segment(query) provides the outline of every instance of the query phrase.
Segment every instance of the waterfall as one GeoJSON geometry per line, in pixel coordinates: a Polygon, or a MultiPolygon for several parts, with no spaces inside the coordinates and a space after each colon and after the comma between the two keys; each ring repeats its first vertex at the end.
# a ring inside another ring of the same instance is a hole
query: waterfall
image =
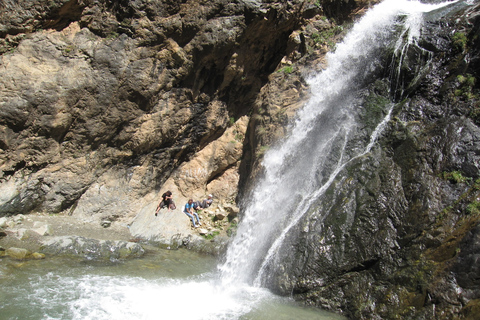
{"type": "Polygon", "coordinates": [[[229,247],[224,264],[219,266],[223,286],[243,284],[260,286],[264,280],[267,267],[277,253],[286,235],[311,209],[313,204],[333,182],[338,173],[353,160],[369,152],[388,121],[393,107],[393,98],[403,96],[399,67],[391,63],[392,92],[386,94],[391,102],[385,104],[381,117],[367,131],[361,120],[365,107],[359,99],[359,92],[372,84],[379,75],[386,75],[385,67],[393,55],[397,64],[401,63],[408,46],[419,38],[424,13],[445,5],[427,5],[415,1],[397,0],[386,0],[370,10],[352,29],[342,43],[338,44],[335,51],[327,54],[328,68],[307,79],[311,90],[311,98],[298,113],[288,130],[288,136],[268,151],[263,159],[264,175],[248,198],[244,200],[244,214],[235,238],[229,247]]]}

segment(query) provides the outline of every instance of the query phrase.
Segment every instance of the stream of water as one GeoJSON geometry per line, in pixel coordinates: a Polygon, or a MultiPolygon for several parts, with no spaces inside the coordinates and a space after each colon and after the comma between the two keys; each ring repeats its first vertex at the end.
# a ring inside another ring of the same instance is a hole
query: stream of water
{"type": "Polygon", "coordinates": [[[168,319],[342,319],[342,317],[316,309],[302,307],[290,298],[275,296],[263,287],[266,267],[276,255],[286,234],[308,211],[311,203],[321,195],[332,182],[339,171],[354,159],[370,151],[389,119],[393,104],[388,107],[383,117],[363,139],[352,140],[357,129],[356,91],[379,67],[378,53],[386,46],[394,47],[399,51],[404,50],[404,42],[400,43],[392,36],[403,25],[402,40],[416,41],[422,21],[422,13],[439,7],[406,0],[386,0],[367,13],[354,27],[344,41],[328,57],[328,69],[308,79],[313,97],[300,111],[289,129],[290,134],[283,142],[267,152],[263,162],[265,174],[246,203],[243,217],[236,237],[230,246],[223,264],[213,258],[185,250],[161,250],[152,248],[144,258],[120,262],[104,263],[55,257],[40,261],[16,262],[5,258],[0,261],[0,319],[168,319]]]}

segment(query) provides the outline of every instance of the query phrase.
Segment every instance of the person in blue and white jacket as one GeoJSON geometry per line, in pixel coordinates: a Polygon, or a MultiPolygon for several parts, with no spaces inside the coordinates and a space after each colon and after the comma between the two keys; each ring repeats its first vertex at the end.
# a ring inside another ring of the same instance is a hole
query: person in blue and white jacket
{"type": "Polygon", "coordinates": [[[194,208],[193,199],[189,199],[187,204],[185,204],[184,211],[184,212],[191,220],[193,224],[193,227],[196,228],[199,226],[201,226],[198,215],[194,210],[194,208]],[[195,222],[195,221],[195,217],[198,224],[197,226],[195,222]]]}

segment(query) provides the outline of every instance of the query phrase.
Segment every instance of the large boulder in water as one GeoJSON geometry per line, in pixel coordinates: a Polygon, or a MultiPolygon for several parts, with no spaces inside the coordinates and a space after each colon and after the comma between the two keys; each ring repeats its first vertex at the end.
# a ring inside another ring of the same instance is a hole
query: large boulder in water
{"type": "Polygon", "coordinates": [[[72,236],[65,236],[63,237],[55,237],[45,240],[41,249],[43,253],[54,254],[63,254],[79,256],[89,260],[114,260],[140,257],[146,252],[140,244],[132,242],[89,239],[88,238],[72,236]]]}

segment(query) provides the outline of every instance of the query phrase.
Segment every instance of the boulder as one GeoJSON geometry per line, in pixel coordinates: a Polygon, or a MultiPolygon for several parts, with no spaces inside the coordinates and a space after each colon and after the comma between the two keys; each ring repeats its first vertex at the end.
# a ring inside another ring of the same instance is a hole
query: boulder
{"type": "Polygon", "coordinates": [[[196,236],[192,234],[191,221],[182,211],[183,207],[178,207],[174,210],[161,209],[156,216],[154,214],[157,204],[153,202],[144,207],[130,223],[129,228],[130,232],[134,238],[139,238],[148,241],[176,248],[178,244],[183,245],[185,239],[191,235],[196,236]]]}
{"type": "Polygon", "coordinates": [[[16,233],[17,238],[21,240],[25,240],[29,238],[30,237],[29,232],[30,231],[24,228],[21,228],[17,230],[16,233]]]}
{"type": "Polygon", "coordinates": [[[229,216],[236,217],[240,211],[240,210],[236,205],[232,203],[227,203],[229,204],[224,204],[224,208],[228,213],[229,216]]]}
{"type": "Polygon", "coordinates": [[[7,226],[8,219],[5,217],[0,217],[0,228],[6,228],[7,226]]]}
{"type": "Polygon", "coordinates": [[[198,229],[199,234],[203,236],[203,235],[207,235],[209,231],[208,230],[204,228],[199,228],[201,229],[198,229]]]}
{"type": "Polygon", "coordinates": [[[145,252],[145,251],[141,245],[137,243],[124,241],[114,241],[90,239],[82,237],[72,236],[65,236],[63,237],[54,237],[44,241],[41,250],[43,253],[75,255],[83,257],[88,260],[114,260],[141,257],[145,252]]]}
{"type": "Polygon", "coordinates": [[[8,248],[5,253],[10,257],[14,259],[21,260],[26,259],[31,253],[26,249],[22,248],[10,247],[12,248],[8,248]]]}
{"type": "Polygon", "coordinates": [[[41,223],[35,223],[33,228],[30,230],[42,236],[52,235],[52,229],[50,225],[41,223]]]}
{"type": "Polygon", "coordinates": [[[215,214],[215,218],[218,220],[222,220],[226,218],[225,217],[227,216],[227,213],[225,212],[218,212],[215,214]]]}
{"type": "Polygon", "coordinates": [[[41,259],[45,259],[45,254],[36,252],[35,252],[31,254],[31,257],[34,259],[40,260],[41,259]]]}
{"type": "Polygon", "coordinates": [[[12,219],[16,224],[20,224],[25,220],[25,216],[23,214],[20,214],[13,216],[12,219]]]}

